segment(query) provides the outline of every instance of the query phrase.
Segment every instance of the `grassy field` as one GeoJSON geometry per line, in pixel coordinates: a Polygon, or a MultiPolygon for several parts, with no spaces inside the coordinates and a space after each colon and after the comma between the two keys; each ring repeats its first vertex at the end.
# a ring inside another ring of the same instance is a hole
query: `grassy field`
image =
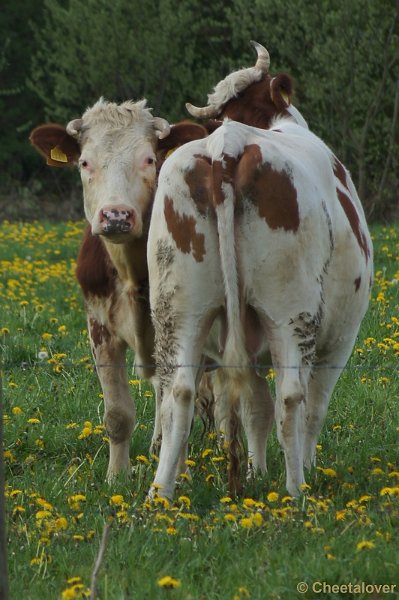
{"type": "Polygon", "coordinates": [[[87,598],[91,574],[105,522],[111,522],[110,538],[99,580],[99,597],[105,600],[140,599],[206,600],[350,598],[397,599],[399,587],[399,415],[399,226],[373,228],[376,259],[376,278],[370,305],[351,360],[338,383],[318,447],[318,466],[308,476],[308,487],[297,501],[288,496],[284,488],[284,459],[274,434],[268,448],[269,477],[248,483],[243,498],[228,498],[225,455],[218,449],[214,432],[205,433],[197,423],[190,444],[191,481],[181,478],[173,505],[160,500],[149,506],[144,499],[156,466],[156,457],[148,455],[154,417],[152,388],[131,373],[130,386],[138,407],[138,422],[131,446],[133,478],[117,482],[112,489],[104,482],[108,452],[102,420],[102,397],[90,357],[82,299],[74,277],[75,258],[84,223],[67,223],[56,226],[38,222],[25,224],[0,224],[0,343],[3,379],[7,521],[11,598],[29,600],[87,598]]]}

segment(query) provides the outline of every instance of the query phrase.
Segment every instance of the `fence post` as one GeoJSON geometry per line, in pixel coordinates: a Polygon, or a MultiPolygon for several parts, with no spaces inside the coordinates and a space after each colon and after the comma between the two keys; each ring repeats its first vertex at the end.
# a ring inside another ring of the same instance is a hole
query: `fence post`
{"type": "Polygon", "coordinates": [[[6,530],[5,507],[5,491],[4,468],[3,451],[4,453],[3,432],[3,400],[2,377],[1,365],[0,367],[0,600],[8,600],[9,596],[7,563],[6,542],[6,530]]]}

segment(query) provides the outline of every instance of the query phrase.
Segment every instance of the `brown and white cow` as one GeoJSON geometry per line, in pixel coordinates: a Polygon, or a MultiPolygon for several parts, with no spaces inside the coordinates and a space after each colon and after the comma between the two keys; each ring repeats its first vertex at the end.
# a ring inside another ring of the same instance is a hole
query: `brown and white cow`
{"type": "MultiPolygon", "coordinates": [[[[78,259],[77,276],[85,297],[89,333],[98,375],[104,395],[105,409],[105,422],[110,441],[109,479],[128,466],[130,437],[135,423],[135,410],[129,391],[125,357],[127,347],[133,348],[139,373],[144,377],[154,378],[154,334],[149,307],[148,276],[146,256],[147,234],[158,171],[169,151],[191,140],[201,138],[221,124],[220,120],[232,110],[235,118],[260,126],[268,126],[271,118],[288,107],[281,98],[282,93],[287,99],[292,93],[292,83],[286,75],[279,75],[272,81],[265,67],[265,56],[259,46],[256,66],[244,71],[253,74],[238,86],[245,102],[237,103],[235,98],[209,116],[220,119],[208,122],[207,129],[195,123],[183,122],[170,127],[164,119],[154,118],[144,101],[134,103],[129,101],[119,105],[101,100],[85,112],[82,118],[70,122],[67,128],[57,124],[39,126],[31,133],[31,141],[52,166],[79,165],[83,187],[85,212],[89,224],[85,232],[78,259]]],[[[152,447],[159,440],[160,428],[157,409],[152,447]]],[[[157,381],[152,379],[157,392],[157,381]]]]}
{"type": "MultiPolygon", "coordinates": [[[[305,481],[303,467],[313,464],[316,445],[334,386],[351,353],[360,324],[367,308],[372,275],[372,246],[361,204],[349,174],[327,146],[307,128],[297,111],[293,110],[290,115],[279,118],[266,130],[227,120],[207,138],[189,143],[166,160],[161,171],[154,203],[148,242],[150,300],[155,326],[156,354],[163,393],[161,412],[162,430],[162,447],[153,489],[168,497],[173,495],[176,470],[189,435],[201,356],[214,354],[225,367],[218,372],[221,383],[215,393],[233,445],[239,416],[248,437],[248,447],[254,467],[265,470],[265,442],[269,429],[268,393],[264,379],[256,374],[255,364],[265,362],[269,351],[276,374],[276,398],[275,411],[278,437],[285,453],[287,490],[296,496],[305,481]]],[[[231,75],[227,85],[219,84],[218,95],[222,104],[238,90],[231,75]]],[[[221,112],[216,99],[213,103],[213,115],[221,112]]]]}
{"type": "MultiPolygon", "coordinates": [[[[78,165],[83,186],[85,214],[89,224],[86,229],[77,261],[77,278],[84,293],[89,334],[97,371],[104,396],[105,410],[104,419],[110,442],[110,456],[107,476],[109,480],[129,465],[129,444],[135,421],[135,407],[130,394],[125,359],[127,347],[134,349],[138,375],[152,379],[157,391],[153,365],[154,335],[149,306],[148,277],[146,254],[147,236],[157,177],[157,165],[169,149],[187,141],[208,135],[201,125],[186,122],[172,127],[163,119],[153,116],[144,101],[115,104],[101,99],[78,119],[71,121],[66,128],[56,124],[49,124],[38,127],[31,133],[31,142],[46,157],[48,164],[55,166],[78,165]]],[[[160,435],[160,428],[156,410],[156,420],[152,445],[156,443],[160,435]]]]}

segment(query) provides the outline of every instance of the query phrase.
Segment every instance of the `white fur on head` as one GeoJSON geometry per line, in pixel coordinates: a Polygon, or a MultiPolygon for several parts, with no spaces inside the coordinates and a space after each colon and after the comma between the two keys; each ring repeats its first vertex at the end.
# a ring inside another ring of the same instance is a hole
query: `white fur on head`
{"type": "Polygon", "coordinates": [[[269,54],[265,48],[256,42],[250,41],[257,53],[258,57],[254,67],[241,69],[230,74],[216,85],[213,92],[208,95],[208,106],[200,108],[196,107],[189,103],[186,104],[186,108],[191,115],[202,118],[210,118],[215,117],[219,114],[226,103],[248,87],[253,83],[260,80],[264,74],[268,72],[270,61],[269,54]]]}

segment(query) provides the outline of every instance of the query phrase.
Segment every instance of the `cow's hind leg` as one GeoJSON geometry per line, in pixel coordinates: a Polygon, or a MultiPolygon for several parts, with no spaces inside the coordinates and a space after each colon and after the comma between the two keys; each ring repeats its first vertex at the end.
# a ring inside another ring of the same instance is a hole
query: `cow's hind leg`
{"type": "Polygon", "coordinates": [[[305,406],[307,399],[307,389],[310,372],[314,346],[314,333],[310,334],[308,339],[298,336],[299,326],[304,317],[300,316],[285,327],[274,327],[270,342],[273,364],[276,371],[276,397],[275,414],[278,438],[285,454],[286,472],[286,486],[289,493],[294,496],[300,493],[302,484],[305,483],[303,467],[304,419],[305,406]],[[304,354],[309,351],[309,355],[304,354]]]}
{"type": "Polygon", "coordinates": [[[105,406],[104,421],[109,439],[109,464],[107,474],[107,480],[112,481],[119,472],[127,470],[129,466],[129,448],[131,436],[135,423],[135,406],[130,393],[127,374],[127,368],[125,362],[127,344],[112,334],[105,324],[100,324],[95,318],[91,317],[88,320],[90,338],[98,376],[103,393],[105,406]]]}
{"type": "Polygon", "coordinates": [[[351,339],[348,344],[323,356],[323,359],[316,362],[309,381],[308,390],[308,395],[305,413],[304,459],[305,467],[310,468],[315,462],[316,445],[327,413],[329,402],[335,386],[350,355],[354,343],[351,339]]]}
{"type": "MultiPolygon", "coordinates": [[[[266,473],[266,443],[274,421],[274,406],[266,380],[257,374],[253,367],[249,367],[245,379],[242,383],[238,407],[239,418],[246,435],[248,448],[248,476],[258,472],[266,473]]],[[[215,423],[217,431],[221,432],[224,440],[229,444],[232,438],[230,430],[231,403],[223,369],[218,369],[214,377],[215,411],[215,423]]]]}

